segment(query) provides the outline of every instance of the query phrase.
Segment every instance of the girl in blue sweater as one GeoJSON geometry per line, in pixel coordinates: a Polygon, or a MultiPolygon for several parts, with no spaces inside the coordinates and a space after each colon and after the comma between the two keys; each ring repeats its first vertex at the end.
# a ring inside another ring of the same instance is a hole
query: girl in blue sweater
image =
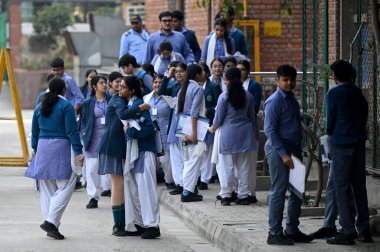
{"type": "Polygon", "coordinates": [[[160,236],[159,222],[160,218],[156,179],[156,166],[157,162],[156,157],[155,128],[152,122],[149,111],[140,111],[136,113],[130,118],[131,111],[135,110],[139,110],[139,106],[143,104],[143,94],[141,88],[140,80],[135,76],[126,76],[122,81],[120,88],[120,96],[124,97],[129,100],[127,111],[120,113],[120,119],[129,119],[128,123],[129,125],[126,131],[127,145],[127,149],[126,162],[124,170],[125,211],[126,227],[127,235],[133,236],[140,235],[144,239],[153,239],[160,236]],[[141,129],[137,129],[136,126],[132,126],[136,121],[141,129]]]}

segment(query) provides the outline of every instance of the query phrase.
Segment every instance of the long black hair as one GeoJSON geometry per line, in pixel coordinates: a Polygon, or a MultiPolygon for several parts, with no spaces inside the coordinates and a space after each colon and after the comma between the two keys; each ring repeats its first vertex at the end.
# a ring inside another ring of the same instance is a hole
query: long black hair
{"type": "MultiPolygon", "coordinates": [[[[85,74],[85,78],[87,78],[93,71],[97,76],[98,74],[96,69],[95,69],[91,69],[87,70],[85,74]]],[[[83,85],[83,86],[88,85],[88,81],[86,79],[83,85]]]]}
{"type": "Polygon", "coordinates": [[[240,109],[244,107],[245,106],[246,98],[246,93],[243,87],[241,80],[241,73],[239,69],[235,68],[229,68],[225,74],[225,78],[229,81],[230,81],[229,85],[227,85],[227,94],[228,96],[227,101],[231,104],[234,109],[240,109]]]}
{"type": "Polygon", "coordinates": [[[46,92],[44,96],[42,97],[41,102],[40,111],[43,117],[49,117],[52,112],[54,106],[58,101],[59,98],[58,95],[61,95],[65,92],[63,92],[66,88],[66,84],[64,80],[58,77],[55,77],[49,81],[49,92],[46,92]]]}
{"type": "Polygon", "coordinates": [[[189,82],[187,75],[187,68],[188,68],[186,64],[182,63],[178,63],[175,67],[179,67],[186,71],[186,75],[185,79],[181,85],[181,90],[179,94],[178,95],[178,113],[183,112],[184,105],[187,89],[189,82]]]}
{"type": "Polygon", "coordinates": [[[224,35],[224,39],[227,47],[226,49],[229,54],[232,54],[232,49],[233,51],[232,45],[229,34],[227,26],[227,20],[224,18],[217,18],[214,22],[214,28],[217,25],[224,27],[225,30],[224,35]]]}
{"type": "Polygon", "coordinates": [[[133,91],[133,95],[140,99],[144,98],[143,97],[143,93],[142,88],[141,89],[142,84],[140,80],[137,76],[131,75],[123,78],[123,79],[127,86],[130,91],[133,91]]]}

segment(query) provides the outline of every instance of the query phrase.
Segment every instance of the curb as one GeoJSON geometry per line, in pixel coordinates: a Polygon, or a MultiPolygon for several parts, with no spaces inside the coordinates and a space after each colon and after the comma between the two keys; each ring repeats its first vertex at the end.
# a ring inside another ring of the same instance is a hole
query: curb
{"type": "Polygon", "coordinates": [[[223,250],[236,252],[241,251],[264,251],[257,245],[256,245],[234,233],[229,227],[215,221],[209,216],[198,210],[191,207],[191,203],[185,203],[181,202],[179,197],[171,196],[165,188],[159,186],[158,190],[159,202],[168,208],[179,217],[194,230],[211,242],[223,250]]]}

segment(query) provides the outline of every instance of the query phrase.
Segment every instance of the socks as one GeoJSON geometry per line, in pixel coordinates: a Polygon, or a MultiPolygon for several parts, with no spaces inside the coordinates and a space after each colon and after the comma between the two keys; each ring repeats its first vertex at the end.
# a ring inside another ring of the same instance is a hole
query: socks
{"type": "Polygon", "coordinates": [[[116,205],[112,206],[112,210],[114,222],[116,224],[120,224],[125,225],[125,204],[120,204],[122,205],[116,205]]]}

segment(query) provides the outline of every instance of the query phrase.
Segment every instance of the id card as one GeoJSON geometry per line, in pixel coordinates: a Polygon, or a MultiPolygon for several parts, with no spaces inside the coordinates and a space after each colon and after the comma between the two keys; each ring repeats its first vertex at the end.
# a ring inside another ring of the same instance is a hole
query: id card
{"type": "Polygon", "coordinates": [[[101,125],[105,125],[105,117],[102,117],[101,120],[101,125]]]}
{"type": "Polygon", "coordinates": [[[158,112],[157,111],[157,107],[153,107],[152,110],[152,114],[153,116],[157,116],[158,112]]]}

